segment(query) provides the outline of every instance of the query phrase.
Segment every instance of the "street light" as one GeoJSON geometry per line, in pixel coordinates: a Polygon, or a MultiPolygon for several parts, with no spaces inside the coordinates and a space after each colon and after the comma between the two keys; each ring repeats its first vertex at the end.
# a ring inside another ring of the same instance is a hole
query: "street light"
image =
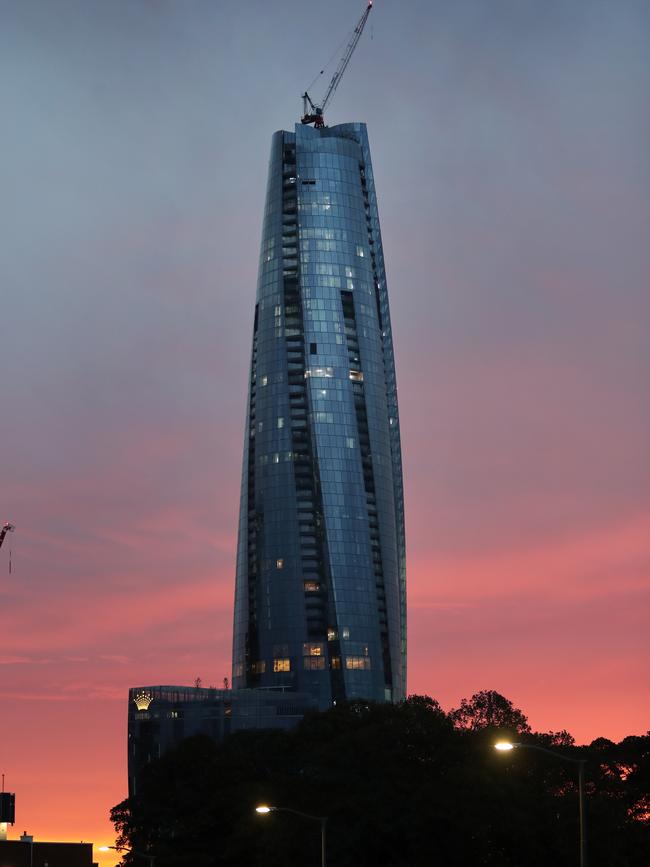
{"type": "Polygon", "coordinates": [[[157,856],[147,853],[142,853],[124,846],[119,847],[117,846],[102,846],[98,847],[98,851],[106,852],[110,850],[114,850],[120,852],[129,852],[138,857],[149,859],[149,867],[154,867],[155,857],[157,856]]]}
{"type": "Polygon", "coordinates": [[[255,808],[255,812],[259,814],[267,814],[273,812],[287,812],[308,819],[320,822],[321,828],[321,867],[326,867],[326,825],[329,817],[316,816],[299,811],[291,808],[266,805],[260,805],[255,808]]]}
{"type": "Polygon", "coordinates": [[[495,744],[494,748],[499,751],[504,752],[522,748],[536,750],[568,762],[578,765],[579,812],[580,854],[580,867],[586,867],[587,863],[586,856],[586,829],[585,796],[584,767],[587,759],[578,759],[567,756],[562,753],[556,752],[534,744],[502,741],[495,744]]]}

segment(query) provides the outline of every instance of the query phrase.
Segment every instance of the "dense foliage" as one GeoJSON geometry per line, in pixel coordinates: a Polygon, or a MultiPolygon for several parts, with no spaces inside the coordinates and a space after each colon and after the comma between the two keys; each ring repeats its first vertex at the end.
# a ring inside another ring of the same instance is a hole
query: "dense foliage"
{"type": "MultiPolygon", "coordinates": [[[[533,734],[525,716],[500,694],[486,690],[446,715],[430,697],[413,696],[401,705],[349,704],[307,717],[294,731],[253,731],[236,733],[219,745],[204,737],[190,738],[144,770],[139,796],[121,803],[112,810],[119,845],[154,854],[156,867],[314,867],[320,863],[320,833],[318,823],[285,813],[257,816],[254,805],[267,803],[328,817],[328,867],[460,867],[484,865],[491,867],[561,867],[578,864],[577,765],[528,749],[499,754],[492,747],[501,736],[543,746],[571,757],[586,759],[588,849],[590,867],[632,867],[650,862],[650,736],[625,738],[619,745],[600,738],[587,747],[576,747],[568,733],[533,734]]],[[[126,855],[125,863],[138,863],[136,856],[126,855]]]]}

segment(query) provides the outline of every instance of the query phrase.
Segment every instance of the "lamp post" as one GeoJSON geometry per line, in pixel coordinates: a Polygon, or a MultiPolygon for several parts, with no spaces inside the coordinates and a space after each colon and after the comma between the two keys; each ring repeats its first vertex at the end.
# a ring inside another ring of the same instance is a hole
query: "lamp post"
{"type": "Polygon", "coordinates": [[[98,851],[107,852],[105,851],[114,850],[120,852],[129,852],[138,857],[149,859],[149,867],[154,867],[156,856],[148,853],[142,853],[124,846],[120,847],[116,846],[102,846],[98,847],[98,851]]]}
{"type": "Polygon", "coordinates": [[[321,830],[321,867],[326,867],[326,828],[328,817],[317,816],[286,807],[281,807],[265,805],[261,805],[255,808],[256,813],[261,814],[267,814],[273,812],[287,812],[308,819],[320,822],[321,830]]]}
{"type": "Polygon", "coordinates": [[[584,768],[586,761],[585,759],[576,759],[555,751],[533,744],[502,741],[495,744],[495,749],[501,752],[506,752],[515,749],[533,749],[570,763],[578,765],[579,814],[580,854],[579,867],[586,867],[587,863],[586,856],[586,828],[585,795],[584,768]]]}

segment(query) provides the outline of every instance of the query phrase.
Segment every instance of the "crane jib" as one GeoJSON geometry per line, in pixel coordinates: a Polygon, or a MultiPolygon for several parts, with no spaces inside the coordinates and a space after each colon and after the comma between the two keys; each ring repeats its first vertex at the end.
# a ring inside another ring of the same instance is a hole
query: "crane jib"
{"type": "Polygon", "coordinates": [[[366,8],[355,28],[353,36],[348,45],[331,80],[322,102],[315,106],[306,91],[303,95],[303,115],[300,121],[304,124],[313,124],[319,128],[324,126],[324,111],[337,88],[341,78],[347,67],[361,36],[373,4],[373,0],[368,0],[366,8]],[[306,109],[309,104],[311,112],[306,109]]]}

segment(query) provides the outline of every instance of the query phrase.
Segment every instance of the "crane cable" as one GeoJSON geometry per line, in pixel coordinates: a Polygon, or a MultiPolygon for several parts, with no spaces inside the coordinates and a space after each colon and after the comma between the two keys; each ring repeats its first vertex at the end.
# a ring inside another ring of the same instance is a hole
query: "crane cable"
{"type": "MultiPolygon", "coordinates": [[[[330,68],[335,59],[340,56],[340,52],[343,47],[349,43],[357,27],[351,29],[341,41],[332,54],[330,58],[313,80],[307,88],[307,92],[311,91],[312,88],[316,81],[324,74],[326,70],[330,68]]],[[[320,105],[320,102],[315,103],[320,105]]]]}

